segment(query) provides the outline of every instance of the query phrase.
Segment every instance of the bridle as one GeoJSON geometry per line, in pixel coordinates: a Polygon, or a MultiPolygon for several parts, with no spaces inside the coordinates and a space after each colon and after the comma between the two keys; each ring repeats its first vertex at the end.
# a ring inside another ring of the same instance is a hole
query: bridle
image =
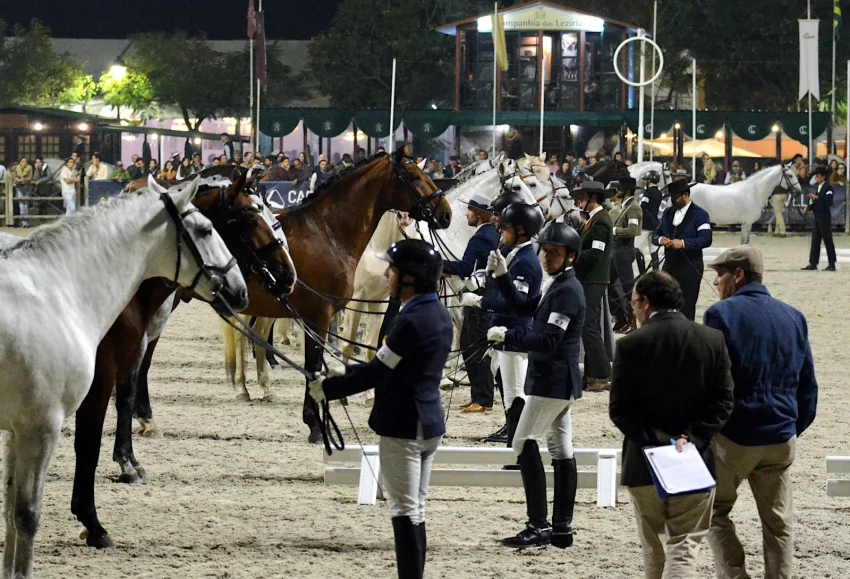
{"type": "Polygon", "coordinates": [[[430,205],[438,203],[445,198],[445,193],[439,188],[433,192],[423,197],[410,181],[403,176],[408,170],[401,170],[411,164],[416,165],[414,160],[406,157],[401,163],[396,163],[390,156],[390,163],[393,173],[393,179],[399,181],[404,187],[405,191],[409,193],[414,204],[409,213],[416,220],[424,220],[433,223],[434,211],[430,205]]]}
{"type": "MultiPolygon", "coordinates": [[[[792,194],[798,193],[794,187],[789,174],[791,171],[790,167],[785,166],[781,166],[779,186],[792,194]]],[[[798,182],[798,186],[801,188],[799,193],[803,193],[803,189],[802,185],[798,182]]],[[[771,193],[771,197],[772,195],[775,193],[771,193]]]]}
{"type": "Polygon", "coordinates": [[[216,294],[223,284],[222,278],[237,264],[236,259],[232,257],[224,266],[217,266],[205,263],[204,259],[191,235],[185,225],[184,218],[199,210],[193,206],[180,215],[174,203],[168,193],[160,193],[160,199],[164,204],[167,212],[176,226],[177,256],[174,278],[171,283],[177,287],[182,261],[183,244],[198,264],[198,270],[190,285],[185,287],[190,291],[194,291],[203,276],[210,281],[216,294]]]}

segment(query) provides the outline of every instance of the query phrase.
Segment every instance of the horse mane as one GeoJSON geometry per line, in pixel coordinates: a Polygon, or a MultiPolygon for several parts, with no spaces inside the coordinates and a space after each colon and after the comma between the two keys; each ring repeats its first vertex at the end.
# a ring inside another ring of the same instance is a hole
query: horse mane
{"type": "Polygon", "coordinates": [[[148,191],[144,189],[134,194],[124,194],[112,197],[51,223],[40,226],[30,235],[14,246],[0,251],[0,258],[5,258],[19,251],[42,248],[47,249],[57,248],[67,244],[69,238],[72,238],[87,226],[91,222],[100,219],[103,215],[114,211],[116,206],[123,205],[137,198],[141,191],[148,191]]]}
{"type": "Polygon", "coordinates": [[[604,168],[610,167],[612,171],[614,171],[616,175],[623,177],[629,177],[628,167],[624,162],[613,159],[609,159],[607,160],[601,161],[592,166],[588,166],[585,170],[586,174],[592,177],[604,168]]]}
{"type": "Polygon", "coordinates": [[[379,153],[359,163],[353,164],[349,167],[330,176],[327,182],[319,186],[313,194],[306,196],[301,203],[293,207],[287,209],[281,214],[289,216],[298,214],[308,209],[326,197],[332,194],[338,189],[340,189],[339,185],[347,181],[349,178],[370,167],[378,161],[388,156],[384,153],[379,153]]]}

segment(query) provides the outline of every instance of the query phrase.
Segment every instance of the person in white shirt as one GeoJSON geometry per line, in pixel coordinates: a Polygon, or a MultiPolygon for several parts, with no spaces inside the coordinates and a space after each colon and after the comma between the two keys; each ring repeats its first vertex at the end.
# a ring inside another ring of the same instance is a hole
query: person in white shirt
{"type": "Polygon", "coordinates": [[[59,178],[65,209],[65,215],[70,215],[75,214],[77,193],[76,185],[80,182],[79,172],[75,170],[75,163],[73,158],[68,158],[60,172],[59,178]]]}
{"type": "Polygon", "coordinates": [[[86,176],[91,180],[108,180],[109,172],[107,165],[101,162],[99,155],[97,153],[93,154],[91,163],[86,172],[86,176]]]}
{"type": "Polygon", "coordinates": [[[746,173],[743,171],[741,165],[739,161],[734,161],[732,164],[732,170],[725,175],[724,184],[728,185],[734,183],[745,180],[747,177],[746,173]]]}

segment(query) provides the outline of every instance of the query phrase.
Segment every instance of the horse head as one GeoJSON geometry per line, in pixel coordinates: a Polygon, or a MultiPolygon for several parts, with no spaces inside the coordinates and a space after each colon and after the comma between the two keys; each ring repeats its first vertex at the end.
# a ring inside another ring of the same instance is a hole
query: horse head
{"type": "Polygon", "coordinates": [[[430,226],[436,229],[445,229],[451,224],[452,210],[443,193],[425,173],[421,167],[408,157],[408,149],[403,146],[396,151],[391,157],[387,157],[387,162],[393,173],[394,209],[408,211],[414,219],[428,222],[430,226]]]}
{"type": "Polygon", "coordinates": [[[796,175],[792,170],[790,165],[783,165],[782,168],[780,186],[788,190],[792,190],[798,194],[802,194],[802,188],[796,175]]]}

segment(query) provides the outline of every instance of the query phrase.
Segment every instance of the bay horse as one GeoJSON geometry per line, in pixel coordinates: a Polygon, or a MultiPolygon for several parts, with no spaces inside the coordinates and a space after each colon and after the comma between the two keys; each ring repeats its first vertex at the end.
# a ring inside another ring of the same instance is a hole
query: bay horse
{"type": "Polygon", "coordinates": [[[40,519],[45,478],[64,420],[77,410],[89,390],[95,371],[96,349],[143,280],[161,277],[192,288],[199,297],[210,302],[224,299],[240,310],[247,305],[247,287],[234,259],[208,219],[196,211],[191,202],[199,187],[195,182],[160,194],[151,192],[115,198],[36,230],[30,237],[0,254],[0,295],[5,296],[0,315],[0,429],[11,433],[5,442],[4,477],[5,532],[3,578],[27,579],[32,576],[34,542],[40,519]]]}
{"type": "Polygon", "coordinates": [[[630,175],[627,165],[623,162],[612,159],[598,162],[594,165],[586,167],[585,174],[593,178],[593,180],[602,183],[607,186],[610,182],[629,177],[630,175]]]}
{"type": "MultiPolygon", "coordinates": [[[[173,286],[160,278],[143,282],[98,346],[92,386],[76,413],[75,447],[76,463],[71,509],[84,528],[82,536],[89,546],[100,548],[114,546],[106,530],[99,522],[94,497],[95,476],[100,452],[103,427],[111,393],[115,389],[118,414],[113,458],[121,469],[120,482],[138,482],[144,479],[145,471],[134,457],[131,436],[133,405],[142,358],[154,345],[175,301],[173,286]]],[[[194,202],[199,211],[210,220],[213,226],[228,246],[248,281],[249,289],[259,283],[265,290],[285,295],[291,290],[294,273],[281,233],[277,233],[261,216],[262,211],[245,190],[250,185],[240,170],[232,175],[237,179],[223,191],[219,185],[203,185],[194,202]],[[270,278],[258,277],[257,271],[270,271],[270,278]],[[279,284],[278,279],[291,280],[279,284]]],[[[202,176],[197,182],[207,182],[202,176]]]]}
{"type": "MultiPolygon", "coordinates": [[[[409,155],[406,145],[391,155],[381,154],[334,177],[298,206],[275,213],[291,243],[290,253],[298,272],[299,282],[290,296],[283,302],[249,283],[249,306],[242,314],[266,318],[289,318],[296,316],[315,333],[314,337],[305,336],[305,367],[310,373],[321,369],[325,341],[332,317],[346,305],[353,293],[356,267],[382,216],[391,209],[408,212],[413,219],[423,221],[436,229],[446,229],[451,223],[452,209],[441,192],[409,155]]],[[[317,407],[308,395],[305,382],[302,421],[311,429],[307,442],[316,443],[321,441],[317,407]]],[[[224,352],[227,375],[235,374],[235,350],[231,348],[224,352]]],[[[227,334],[234,331],[229,326],[225,333],[225,344],[238,345],[244,337],[227,334]]],[[[142,370],[146,373],[151,361],[153,348],[149,348],[142,370]]],[[[148,385],[139,383],[139,397],[148,396],[141,391],[148,385]]]]}

